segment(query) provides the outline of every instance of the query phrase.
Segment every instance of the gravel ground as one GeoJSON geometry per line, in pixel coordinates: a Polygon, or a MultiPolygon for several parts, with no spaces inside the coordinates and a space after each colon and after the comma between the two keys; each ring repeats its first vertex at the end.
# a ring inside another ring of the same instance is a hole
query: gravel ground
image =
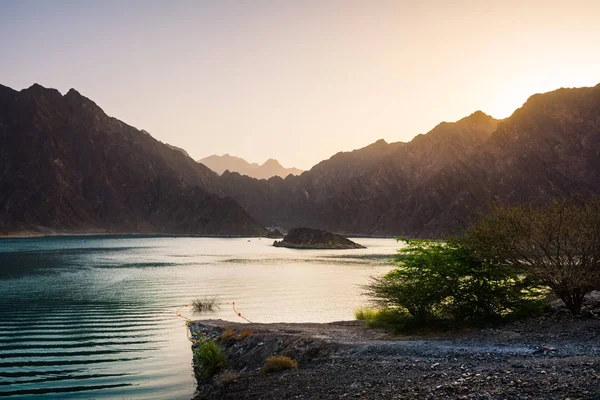
{"type": "Polygon", "coordinates": [[[358,321],[323,324],[241,324],[217,320],[193,322],[189,328],[214,338],[220,337],[224,330],[231,329],[236,334],[224,344],[229,362],[229,368],[208,382],[199,384],[196,399],[600,399],[600,319],[592,315],[585,318],[576,318],[564,313],[554,313],[492,329],[474,329],[435,335],[393,337],[380,330],[367,329],[358,321]],[[299,369],[267,374],[260,371],[267,356],[284,354],[298,361],[299,369]],[[243,339],[240,332],[249,329],[255,332],[243,339]]]}

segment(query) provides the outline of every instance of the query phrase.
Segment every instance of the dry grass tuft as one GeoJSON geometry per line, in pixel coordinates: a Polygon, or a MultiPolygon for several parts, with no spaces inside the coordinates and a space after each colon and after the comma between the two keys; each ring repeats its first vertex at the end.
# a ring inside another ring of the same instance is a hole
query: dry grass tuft
{"type": "Polygon", "coordinates": [[[266,360],[262,370],[265,373],[270,373],[279,371],[287,369],[298,369],[298,363],[289,357],[281,355],[276,356],[271,356],[266,360]]]}
{"type": "Polygon", "coordinates": [[[241,331],[240,336],[240,337],[242,340],[247,338],[254,334],[254,330],[250,329],[245,329],[241,331]]]}
{"type": "Polygon", "coordinates": [[[232,329],[228,329],[222,332],[224,333],[221,334],[220,341],[221,343],[225,343],[229,340],[234,337],[235,333],[232,329]]]}
{"type": "Polygon", "coordinates": [[[203,297],[195,299],[192,303],[192,307],[196,312],[200,312],[213,311],[219,308],[218,301],[217,297],[203,297]]]}

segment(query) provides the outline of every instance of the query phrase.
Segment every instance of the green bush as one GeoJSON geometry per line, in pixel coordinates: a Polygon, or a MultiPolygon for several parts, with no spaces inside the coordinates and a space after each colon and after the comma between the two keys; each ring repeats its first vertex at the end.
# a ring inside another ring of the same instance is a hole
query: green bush
{"type": "Polygon", "coordinates": [[[366,322],[368,327],[373,328],[384,328],[389,330],[406,332],[418,327],[415,323],[415,320],[407,312],[396,309],[384,308],[358,308],[355,312],[355,318],[366,322]]]}
{"type": "Polygon", "coordinates": [[[362,320],[366,321],[373,320],[377,315],[379,311],[378,309],[370,308],[359,307],[354,311],[354,315],[356,320],[362,320]]]}
{"type": "Polygon", "coordinates": [[[413,319],[412,324],[421,325],[433,321],[462,321],[466,320],[485,321],[507,316],[525,309],[533,307],[533,303],[538,303],[542,293],[536,290],[538,285],[517,270],[506,265],[476,258],[467,246],[455,239],[447,242],[424,240],[405,240],[407,247],[399,250],[399,255],[395,258],[396,268],[382,277],[373,278],[367,289],[373,299],[385,312],[376,319],[395,317],[401,320],[407,314],[413,319]]]}
{"type": "Polygon", "coordinates": [[[227,361],[225,356],[222,351],[215,342],[199,335],[199,339],[196,343],[193,355],[194,365],[196,368],[196,376],[198,380],[206,380],[210,378],[227,366],[227,361]]]}

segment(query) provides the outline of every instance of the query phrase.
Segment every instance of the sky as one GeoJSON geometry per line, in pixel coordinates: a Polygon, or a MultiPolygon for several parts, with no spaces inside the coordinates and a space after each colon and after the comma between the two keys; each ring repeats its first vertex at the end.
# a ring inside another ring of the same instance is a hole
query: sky
{"type": "Polygon", "coordinates": [[[95,101],[106,113],[149,133],[159,140],[184,148],[195,160],[209,155],[229,153],[257,163],[275,157],[285,166],[306,169],[336,153],[363,147],[381,138],[389,142],[406,141],[444,121],[455,121],[479,109],[497,118],[507,118],[533,94],[565,87],[594,86],[600,82],[600,0],[540,1],[450,0],[392,1],[380,0],[164,1],[56,1],[0,0],[0,84],[19,90],[37,83],[66,93],[71,87],[95,101]]]}

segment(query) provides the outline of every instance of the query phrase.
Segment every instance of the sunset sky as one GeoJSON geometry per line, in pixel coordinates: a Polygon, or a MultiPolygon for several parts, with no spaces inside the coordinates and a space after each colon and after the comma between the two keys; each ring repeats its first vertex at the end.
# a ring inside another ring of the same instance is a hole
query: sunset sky
{"type": "Polygon", "coordinates": [[[455,121],[479,109],[497,118],[507,117],[532,94],[562,87],[593,86],[600,83],[600,0],[542,1],[382,1],[323,0],[285,1],[33,1],[0,1],[0,83],[21,91],[35,82],[65,92],[72,87],[96,102],[108,113],[164,141],[186,149],[195,160],[211,154],[231,153],[256,163],[275,157],[285,165],[306,169],[337,152],[360,148],[383,137],[388,142],[407,141],[419,133],[425,133],[441,121],[455,121]]]}

